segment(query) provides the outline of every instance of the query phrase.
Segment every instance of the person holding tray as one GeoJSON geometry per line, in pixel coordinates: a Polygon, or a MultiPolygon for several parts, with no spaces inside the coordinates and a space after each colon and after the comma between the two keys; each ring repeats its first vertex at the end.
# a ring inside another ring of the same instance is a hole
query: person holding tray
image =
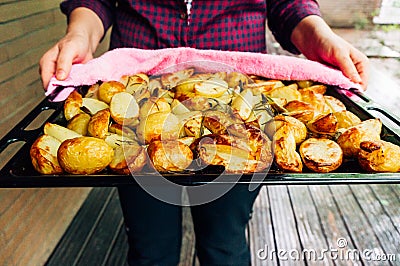
{"type": "MultiPolygon", "coordinates": [[[[106,31],[112,26],[110,49],[129,47],[145,49],[155,49],[181,47],[261,53],[266,53],[266,22],[277,40],[283,48],[294,54],[302,53],[306,58],[338,68],[351,80],[365,89],[368,81],[368,60],[366,56],[332,31],[322,18],[316,1],[306,0],[290,0],[274,1],[252,0],[248,1],[234,0],[227,1],[203,0],[146,0],[138,1],[116,0],[68,0],[61,3],[61,10],[68,16],[68,25],[66,35],[43,55],[39,64],[43,85],[46,89],[52,76],[60,80],[66,79],[73,64],[86,62],[93,58],[93,54],[106,31]]],[[[128,261],[129,265],[178,265],[180,255],[182,207],[163,202],[151,196],[139,186],[118,187],[118,189],[124,216],[129,245],[128,261]]],[[[197,255],[202,265],[250,265],[250,251],[246,241],[245,230],[251,215],[252,207],[260,188],[249,192],[248,185],[237,184],[228,192],[212,202],[191,207],[192,216],[195,230],[197,255]]]]}

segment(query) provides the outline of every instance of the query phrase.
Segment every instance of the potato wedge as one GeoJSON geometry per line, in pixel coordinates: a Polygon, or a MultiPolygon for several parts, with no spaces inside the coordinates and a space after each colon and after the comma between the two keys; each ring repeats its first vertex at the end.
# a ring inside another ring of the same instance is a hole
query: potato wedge
{"type": "Polygon", "coordinates": [[[89,114],[85,113],[81,113],[76,115],[68,122],[67,127],[67,128],[72,130],[83,136],[86,136],[88,133],[88,125],[91,118],[91,117],[89,114]]]}
{"type": "Polygon", "coordinates": [[[283,98],[287,100],[287,102],[295,100],[301,100],[301,95],[298,90],[298,87],[296,83],[294,83],[287,86],[275,88],[273,89],[269,92],[266,94],[272,98],[283,98]]]}
{"type": "Polygon", "coordinates": [[[273,137],[273,142],[275,162],[279,168],[285,171],[294,172],[302,172],[303,164],[300,156],[296,150],[296,143],[295,138],[293,132],[291,128],[287,123],[279,128],[276,132],[273,137]]]}
{"type": "Polygon", "coordinates": [[[49,135],[57,139],[61,142],[62,142],[68,139],[71,139],[82,136],[82,135],[74,131],[60,125],[47,122],[44,127],[44,134],[49,135]]]}
{"type": "Polygon", "coordinates": [[[117,134],[121,136],[126,137],[133,140],[137,140],[137,137],[135,132],[131,128],[114,123],[109,126],[109,132],[117,134]]]}
{"type": "Polygon", "coordinates": [[[184,69],[171,73],[167,73],[162,75],[161,78],[161,82],[164,88],[169,89],[174,87],[179,83],[191,77],[194,73],[195,69],[193,68],[186,68],[188,69],[184,69]]]}
{"type": "Polygon", "coordinates": [[[178,139],[180,131],[180,125],[179,120],[177,116],[169,112],[158,112],[150,115],[145,119],[141,120],[136,130],[136,133],[141,144],[148,144],[155,140],[165,140],[178,139]]]}
{"type": "Polygon", "coordinates": [[[134,75],[128,75],[121,77],[120,82],[124,84],[127,92],[133,95],[138,93],[139,91],[148,90],[149,82],[149,78],[146,74],[142,73],[138,73],[134,75]]]}
{"type": "Polygon", "coordinates": [[[128,137],[124,136],[114,133],[107,133],[104,139],[107,144],[114,149],[123,145],[129,145],[138,143],[135,140],[128,137]]]}
{"type": "Polygon", "coordinates": [[[139,115],[139,119],[142,119],[153,113],[158,112],[170,112],[171,110],[171,106],[165,98],[161,98],[151,97],[140,106],[139,115]]]}
{"type": "Polygon", "coordinates": [[[338,127],[338,122],[336,118],[332,113],[327,113],[329,114],[320,114],[307,124],[308,129],[312,132],[322,134],[333,134],[337,131],[338,127]]]}
{"type": "Polygon", "coordinates": [[[360,118],[353,113],[347,110],[342,110],[344,111],[341,111],[333,113],[333,114],[336,118],[338,123],[337,125],[338,129],[342,129],[342,128],[346,129],[350,127],[354,126],[361,123],[361,122],[360,118]]]}
{"type": "Polygon", "coordinates": [[[233,88],[240,85],[246,85],[249,81],[247,75],[244,74],[239,72],[231,72],[227,75],[226,79],[227,83],[230,88],[233,88]]]}
{"type": "Polygon", "coordinates": [[[360,144],[360,150],[357,157],[360,165],[364,170],[371,172],[400,172],[400,165],[399,161],[400,155],[400,146],[394,144],[386,141],[380,140],[376,140],[372,141],[362,141],[360,144]]]}
{"type": "Polygon", "coordinates": [[[102,101],[96,99],[90,98],[83,98],[82,107],[85,109],[92,115],[96,114],[99,111],[109,108],[109,105],[102,101]]]}
{"type": "Polygon", "coordinates": [[[264,131],[267,135],[268,137],[272,139],[276,133],[281,127],[286,126],[287,126],[292,129],[291,130],[297,146],[298,145],[306,139],[307,135],[307,127],[301,122],[295,118],[290,116],[281,115],[277,115],[271,120],[266,123],[264,131]]]}
{"type": "Polygon", "coordinates": [[[95,137],[98,138],[103,139],[105,138],[108,131],[109,126],[110,122],[110,111],[109,109],[105,109],[98,112],[93,116],[90,119],[88,125],[87,131],[89,136],[95,137]]]}
{"type": "Polygon", "coordinates": [[[154,141],[150,143],[147,149],[150,161],[154,169],[160,172],[178,172],[186,169],[192,162],[193,158],[193,154],[189,147],[181,142],[177,140],[169,140],[167,141],[154,141]]]}
{"type": "Polygon", "coordinates": [[[322,138],[321,139],[313,138],[309,138],[302,143],[299,148],[299,152],[303,162],[306,167],[311,170],[315,172],[325,173],[330,172],[335,170],[342,164],[343,154],[342,150],[339,145],[335,142],[331,140],[322,138]]]}
{"type": "Polygon", "coordinates": [[[101,171],[107,167],[113,159],[114,151],[104,140],[97,138],[84,136],[63,141],[58,150],[57,157],[62,168],[67,172],[72,174],[85,175],[93,174],[101,171]]]}
{"type": "Polygon", "coordinates": [[[234,97],[231,104],[232,111],[240,117],[244,121],[248,119],[251,115],[256,104],[261,102],[261,96],[259,95],[253,95],[253,91],[249,89],[245,89],[239,94],[234,97]]]}
{"type": "Polygon", "coordinates": [[[118,81],[105,81],[107,82],[103,82],[99,87],[98,94],[98,99],[108,104],[110,104],[112,97],[117,93],[126,91],[125,90],[125,85],[118,81]]]}
{"type": "Polygon", "coordinates": [[[68,121],[74,117],[76,115],[82,112],[81,108],[83,104],[83,100],[81,94],[74,90],[68,97],[65,101],[64,106],[64,115],[67,121],[68,121]]]}
{"type": "Polygon", "coordinates": [[[128,175],[134,173],[140,172],[146,164],[147,158],[146,152],[144,148],[138,144],[125,144],[120,146],[119,146],[114,149],[114,156],[112,161],[110,162],[109,167],[113,172],[124,175],[128,175]]]}
{"type": "Polygon", "coordinates": [[[326,95],[324,95],[325,102],[328,106],[330,110],[330,112],[339,112],[344,111],[346,110],[346,106],[338,99],[332,96],[326,95]]]}
{"type": "Polygon", "coordinates": [[[59,140],[49,135],[44,134],[37,139],[33,144],[30,149],[30,156],[33,166],[35,170],[42,174],[60,174],[64,172],[60,165],[57,158],[57,151],[61,144],[59,140]]]}
{"type": "Polygon", "coordinates": [[[112,97],[110,104],[110,108],[111,116],[116,123],[127,126],[134,124],[139,116],[139,106],[136,101],[134,97],[130,94],[126,92],[119,92],[112,97]]]}
{"type": "Polygon", "coordinates": [[[200,82],[195,83],[193,88],[196,95],[206,97],[212,98],[216,98],[221,96],[226,92],[228,91],[228,83],[225,81],[221,79],[216,78],[212,78],[207,80],[200,82]]]}

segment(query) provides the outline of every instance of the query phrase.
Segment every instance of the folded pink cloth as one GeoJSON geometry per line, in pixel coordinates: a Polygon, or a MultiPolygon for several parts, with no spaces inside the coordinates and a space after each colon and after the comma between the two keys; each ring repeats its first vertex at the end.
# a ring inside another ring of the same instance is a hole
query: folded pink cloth
{"type": "Polygon", "coordinates": [[[53,101],[64,101],[73,89],[71,87],[83,85],[91,85],[99,81],[119,80],[121,76],[139,73],[144,73],[151,75],[172,72],[187,67],[193,66],[208,71],[237,71],[248,74],[253,74],[263,76],[271,79],[292,80],[310,80],[326,84],[338,86],[345,89],[354,88],[360,88],[360,85],[352,82],[342,74],[342,72],[319,63],[305,59],[288,56],[241,52],[209,50],[202,50],[191,48],[171,48],[155,50],[146,50],[131,48],[120,48],[108,52],[84,64],[79,64],[73,65],[69,76],[65,81],[60,81],[53,77],[47,89],[46,95],[50,95],[58,86],[66,87],[53,101]]]}

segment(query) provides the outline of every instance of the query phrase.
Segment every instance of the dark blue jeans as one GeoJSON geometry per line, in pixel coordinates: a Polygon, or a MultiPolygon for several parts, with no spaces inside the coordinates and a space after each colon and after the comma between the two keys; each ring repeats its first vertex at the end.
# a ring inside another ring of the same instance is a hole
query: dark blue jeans
{"type": "MultiPolygon", "coordinates": [[[[253,204],[261,188],[251,192],[248,191],[248,185],[240,185],[236,184],[231,190],[221,197],[209,203],[190,207],[195,231],[196,245],[197,254],[201,265],[250,265],[250,253],[248,244],[246,240],[245,230],[251,214],[253,204]]],[[[129,245],[128,261],[130,265],[177,265],[179,261],[181,242],[181,233],[182,207],[165,203],[154,198],[138,186],[118,187],[128,237],[129,245]]]]}

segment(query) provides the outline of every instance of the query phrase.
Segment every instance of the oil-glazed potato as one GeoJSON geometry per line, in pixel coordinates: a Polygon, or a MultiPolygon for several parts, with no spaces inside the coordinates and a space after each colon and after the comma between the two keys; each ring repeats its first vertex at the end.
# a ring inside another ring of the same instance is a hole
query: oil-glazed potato
{"type": "Polygon", "coordinates": [[[308,103],[313,107],[317,114],[318,113],[324,113],[326,104],[325,101],[325,99],[323,95],[319,93],[315,93],[315,92],[311,90],[302,89],[299,91],[301,95],[301,101],[303,101],[308,103]]]}
{"type": "Polygon", "coordinates": [[[60,165],[57,158],[57,153],[58,149],[61,144],[59,140],[51,136],[47,135],[42,135],[34,142],[30,149],[30,155],[33,167],[37,171],[42,174],[62,174],[63,170],[60,165]]]}
{"type": "Polygon", "coordinates": [[[165,141],[154,141],[149,144],[147,151],[149,158],[154,169],[160,172],[169,172],[167,171],[177,172],[185,170],[192,162],[193,158],[193,154],[190,148],[186,145],[179,141],[175,140],[169,140],[165,141]]]}
{"type": "Polygon", "coordinates": [[[119,135],[133,140],[137,140],[137,137],[135,131],[128,127],[114,123],[109,126],[109,132],[114,133],[119,135]]]}
{"type": "Polygon", "coordinates": [[[245,85],[249,82],[248,79],[248,78],[245,74],[238,72],[231,72],[227,75],[226,80],[227,82],[229,87],[232,88],[233,88],[240,85],[244,86],[245,85]]]}
{"type": "Polygon", "coordinates": [[[343,110],[338,112],[333,113],[337,120],[337,125],[338,129],[342,129],[342,128],[346,129],[350,127],[354,126],[361,123],[361,122],[360,118],[353,113],[347,110],[343,110]]]}
{"type": "Polygon", "coordinates": [[[91,118],[89,114],[83,113],[82,113],[75,115],[69,122],[68,120],[67,128],[72,130],[76,132],[81,135],[86,136],[88,131],[88,125],[91,118]]]}
{"type": "Polygon", "coordinates": [[[307,87],[301,89],[306,90],[313,91],[315,93],[322,94],[322,95],[326,93],[327,89],[327,86],[326,85],[318,84],[319,85],[314,85],[307,87]]]}
{"type": "Polygon", "coordinates": [[[64,141],[59,148],[57,153],[59,162],[62,168],[67,172],[72,174],[85,175],[93,174],[101,171],[107,167],[112,160],[114,155],[114,151],[104,140],[97,138],[84,136],[64,141]]]}
{"type": "Polygon", "coordinates": [[[210,130],[212,133],[217,134],[226,134],[227,130],[228,127],[233,124],[238,123],[242,123],[240,120],[224,112],[220,111],[210,111],[212,110],[204,112],[203,117],[203,126],[210,130]]]}
{"type": "Polygon", "coordinates": [[[333,134],[337,131],[338,127],[338,122],[336,118],[332,113],[327,113],[329,114],[320,114],[307,124],[308,129],[312,132],[322,134],[333,134]]]}
{"type": "Polygon", "coordinates": [[[128,137],[113,133],[107,133],[104,139],[107,144],[114,149],[120,146],[124,145],[128,145],[137,143],[136,140],[132,139],[128,137]]]}
{"type": "Polygon", "coordinates": [[[251,89],[253,92],[253,94],[258,94],[263,93],[268,95],[268,93],[272,90],[276,88],[284,87],[285,86],[281,81],[277,80],[260,80],[253,78],[255,77],[250,76],[251,80],[255,83],[249,83],[245,85],[244,84],[244,89],[251,89]]]}
{"type": "Polygon", "coordinates": [[[84,98],[90,98],[99,100],[98,99],[98,91],[100,86],[101,85],[97,83],[92,85],[91,85],[88,90],[86,94],[85,93],[84,98]]]}
{"type": "Polygon", "coordinates": [[[82,136],[80,134],[74,131],[60,125],[47,122],[44,127],[44,134],[49,135],[57,139],[61,142],[65,141],[65,140],[74,138],[82,136]]]}
{"type": "Polygon", "coordinates": [[[64,115],[67,121],[71,119],[76,115],[82,112],[80,108],[81,108],[83,104],[83,100],[81,94],[80,95],[77,91],[73,91],[68,97],[65,101],[64,106],[64,115]]]}
{"type": "Polygon", "coordinates": [[[177,116],[169,112],[158,112],[150,115],[145,119],[141,120],[136,130],[136,133],[140,142],[143,144],[148,144],[155,140],[165,140],[178,139],[180,131],[180,125],[179,120],[177,116]]]}
{"type": "Polygon", "coordinates": [[[274,135],[273,140],[274,153],[275,161],[279,168],[285,171],[294,172],[302,172],[303,164],[300,156],[296,150],[296,143],[295,138],[293,132],[291,128],[288,124],[285,124],[279,128],[274,135]]]}
{"type": "Polygon", "coordinates": [[[360,143],[364,141],[373,141],[380,140],[380,135],[382,127],[382,122],[377,118],[375,119],[370,119],[366,120],[355,126],[349,128],[341,134],[337,140],[337,144],[338,143],[342,149],[345,157],[352,157],[356,158],[360,150],[360,143]]]}
{"type": "Polygon", "coordinates": [[[358,155],[358,161],[361,167],[365,170],[371,172],[400,172],[400,165],[399,161],[400,155],[400,148],[399,146],[389,142],[381,140],[376,140],[374,141],[364,141],[360,143],[360,151],[358,155]]]}
{"type": "Polygon", "coordinates": [[[126,88],[126,92],[127,92],[133,95],[138,93],[139,91],[148,90],[149,82],[149,78],[146,74],[142,73],[138,73],[134,75],[126,75],[122,77],[121,76],[120,82],[124,84],[126,88]]]}
{"type": "Polygon", "coordinates": [[[337,169],[342,163],[343,153],[339,145],[335,142],[331,140],[322,138],[321,139],[313,138],[309,138],[302,143],[299,148],[299,152],[303,162],[306,167],[311,170],[315,172],[325,173],[333,171],[337,169]]]}
{"type": "Polygon", "coordinates": [[[333,112],[340,112],[346,110],[346,106],[338,99],[332,96],[326,95],[324,95],[325,102],[329,107],[332,113],[333,112]]]}
{"type": "Polygon", "coordinates": [[[109,126],[110,122],[110,111],[109,109],[105,109],[98,112],[93,116],[90,119],[87,130],[89,136],[95,137],[98,138],[103,139],[105,138],[108,131],[109,126]]]}
{"type": "Polygon", "coordinates": [[[295,100],[301,100],[301,94],[299,93],[297,84],[294,83],[287,86],[275,88],[268,92],[267,95],[273,98],[283,98],[287,100],[287,102],[289,102],[295,100]]]}
{"type": "Polygon", "coordinates": [[[145,149],[137,143],[130,144],[126,144],[118,146],[114,149],[114,155],[113,159],[109,165],[109,168],[114,172],[120,174],[127,175],[141,171],[146,164],[147,158],[145,149]]]}
{"type": "Polygon", "coordinates": [[[281,115],[277,115],[271,120],[266,123],[265,128],[264,130],[267,135],[269,138],[273,138],[274,134],[282,127],[287,125],[287,126],[291,128],[292,133],[295,140],[296,145],[298,145],[306,139],[307,135],[307,127],[301,122],[295,118],[290,116],[281,115]]]}
{"type": "Polygon", "coordinates": [[[98,99],[108,104],[110,104],[112,97],[117,93],[126,91],[125,90],[125,85],[118,81],[105,81],[107,82],[103,82],[99,87],[98,92],[98,99]]]}
{"type": "Polygon", "coordinates": [[[142,119],[153,113],[158,112],[167,112],[171,111],[171,106],[165,98],[161,98],[151,97],[145,101],[140,107],[139,114],[139,119],[142,119]]]}
{"type": "Polygon", "coordinates": [[[256,104],[261,102],[261,96],[259,95],[254,95],[251,89],[246,89],[232,99],[231,107],[234,113],[238,115],[242,120],[247,120],[251,115],[253,111],[253,109],[256,104]]]}
{"type": "Polygon", "coordinates": [[[83,108],[85,109],[92,115],[96,114],[99,111],[109,108],[109,105],[102,101],[96,99],[90,98],[83,98],[82,105],[83,108]]]}
{"type": "Polygon", "coordinates": [[[314,108],[313,108],[311,104],[301,101],[294,100],[289,102],[283,106],[283,107],[288,111],[283,114],[290,116],[291,116],[306,124],[308,122],[314,118],[315,114],[314,108]]]}
{"type": "Polygon", "coordinates": [[[171,73],[167,73],[162,75],[161,78],[161,82],[164,88],[172,88],[176,86],[179,83],[191,77],[194,73],[194,68],[189,68],[181,70],[171,73]]]}
{"type": "Polygon", "coordinates": [[[136,101],[134,97],[130,94],[126,92],[119,92],[112,97],[110,104],[110,108],[111,116],[116,123],[127,126],[132,125],[136,122],[139,115],[139,106],[136,101]]]}
{"type": "Polygon", "coordinates": [[[194,93],[199,96],[207,97],[212,98],[217,98],[223,95],[228,89],[228,83],[225,81],[221,79],[215,78],[210,78],[212,79],[205,80],[201,82],[198,82],[194,84],[194,93]]]}

